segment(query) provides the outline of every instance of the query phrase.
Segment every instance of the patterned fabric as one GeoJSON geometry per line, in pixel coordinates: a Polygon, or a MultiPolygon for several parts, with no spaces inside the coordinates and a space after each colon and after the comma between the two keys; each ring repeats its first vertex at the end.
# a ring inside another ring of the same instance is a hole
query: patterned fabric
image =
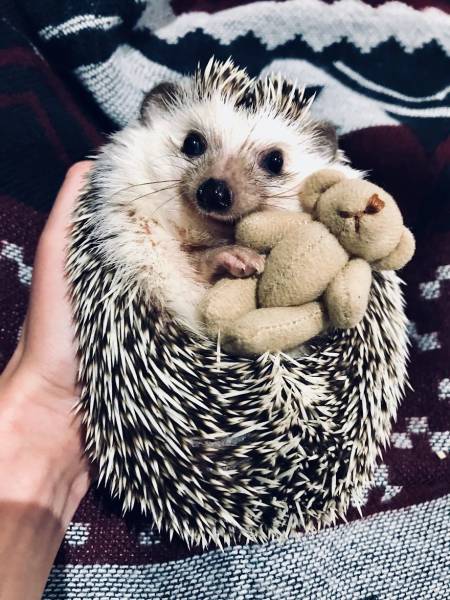
{"type": "Polygon", "coordinates": [[[367,491],[362,519],[355,510],[349,516],[351,523],[284,543],[230,548],[226,551],[189,549],[176,540],[167,540],[144,528],[137,513],[123,519],[116,506],[98,491],[92,491],[81,506],[61,548],[44,597],[50,599],[93,598],[300,599],[437,599],[446,597],[450,582],[448,531],[450,524],[450,217],[450,7],[445,0],[411,0],[407,2],[298,0],[282,2],[239,2],[235,0],[79,0],[75,2],[19,0],[3,3],[0,24],[0,237],[0,361],[3,367],[13,350],[26,307],[34,249],[45,218],[68,165],[92,152],[107,135],[135,115],[144,91],[162,79],[174,80],[214,55],[222,59],[231,55],[254,76],[274,69],[301,81],[316,94],[315,115],[334,121],[342,133],[342,145],[356,167],[369,170],[369,178],[395,195],[418,242],[416,258],[404,271],[412,345],[410,373],[411,387],[402,406],[389,449],[377,471],[373,488],[367,491]]]}
{"type": "MultiPolygon", "coordinates": [[[[228,548],[224,551],[215,550],[201,556],[157,564],[111,565],[104,564],[56,566],[48,585],[46,598],[82,599],[87,600],[101,598],[179,600],[203,599],[208,600],[257,600],[263,599],[298,600],[363,599],[367,600],[400,598],[407,600],[422,598],[441,600],[448,598],[449,575],[446,567],[448,524],[448,505],[444,497],[421,506],[397,511],[394,519],[389,512],[305,537],[300,541],[228,548]],[[411,561],[411,548],[415,560],[411,561]]],[[[145,537],[141,543],[154,545],[159,541],[145,537]]]]}

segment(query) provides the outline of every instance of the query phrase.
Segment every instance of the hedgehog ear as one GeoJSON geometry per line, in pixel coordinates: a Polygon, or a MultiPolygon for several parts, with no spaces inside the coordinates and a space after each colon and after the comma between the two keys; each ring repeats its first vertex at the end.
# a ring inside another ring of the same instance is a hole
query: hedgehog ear
{"type": "Polygon", "coordinates": [[[139,119],[143,122],[148,122],[152,111],[156,108],[166,110],[172,105],[174,105],[179,96],[181,89],[179,85],[171,82],[162,82],[145,94],[140,110],[140,114],[139,119]]]}
{"type": "Polygon", "coordinates": [[[337,157],[338,153],[338,140],[337,129],[331,122],[325,121],[319,121],[314,124],[314,142],[318,147],[320,153],[325,156],[333,159],[337,157]]]}

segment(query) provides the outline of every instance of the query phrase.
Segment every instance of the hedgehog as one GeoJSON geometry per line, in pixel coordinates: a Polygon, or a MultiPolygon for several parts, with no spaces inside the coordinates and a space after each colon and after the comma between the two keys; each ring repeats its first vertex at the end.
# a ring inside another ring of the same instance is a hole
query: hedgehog
{"type": "Polygon", "coordinates": [[[371,476],[377,456],[386,443],[405,384],[407,352],[406,324],[399,281],[389,273],[375,275],[367,315],[355,329],[333,332],[313,344],[305,356],[269,355],[252,358],[225,355],[204,333],[196,311],[206,289],[219,274],[246,278],[264,268],[264,258],[234,243],[234,226],[243,215],[260,210],[300,210],[296,192],[306,176],[327,166],[359,178],[338,147],[335,129],[329,123],[314,121],[303,90],[278,75],[255,81],[230,61],[211,60],[203,70],[198,69],[193,77],[158,85],[145,96],[137,119],[115,135],[99,152],[73,216],[67,264],[79,357],[80,400],[78,406],[85,424],[87,453],[96,466],[99,484],[120,500],[124,511],[138,507],[160,531],[178,535],[189,544],[228,544],[235,540],[263,542],[329,524],[345,513],[352,498],[360,497],[371,476]]]}

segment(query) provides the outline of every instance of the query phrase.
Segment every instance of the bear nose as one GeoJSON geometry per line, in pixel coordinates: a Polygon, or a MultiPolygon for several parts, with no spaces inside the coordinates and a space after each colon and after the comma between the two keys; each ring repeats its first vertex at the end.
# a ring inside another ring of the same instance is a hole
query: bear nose
{"type": "Polygon", "coordinates": [[[225,181],[211,178],[206,180],[198,187],[196,196],[198,205],[204,210],[208,212],[225,212],[232,206],[232,191],[225,181]]]}

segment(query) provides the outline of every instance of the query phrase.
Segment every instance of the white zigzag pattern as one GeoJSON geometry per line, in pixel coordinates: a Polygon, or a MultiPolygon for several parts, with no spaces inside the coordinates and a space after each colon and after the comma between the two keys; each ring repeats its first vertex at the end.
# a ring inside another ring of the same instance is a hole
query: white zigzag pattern
{"type": "Polygon", "coordinates": [[[148,27],[150,26],[153,30],[157,29],[167,24],[176,18],[169,0],[144,0],[146,3],[146,7],[137,24],[137,28],[148,27]]]}
{"type": "Polygon", "coordinates": [[[441,400],[450,399],[450,378],[443,378],[439,383],[439,399],[441,400]]]}
{"type": "Polygon", "coordinates": [[[66,532],[64,539],[65,542],[71,546],[80,546],[86,544],[89,537],[90,529],[91,528],[90,523],[76,522],[72,522],[66,532]]]}
{"type": "MultiPolygon", "coordinates": [[[[237,38],[251,32],[265,44],[268,49],[272,49],[293,39],[296,35],[301,34],[303,39],[314,51],[319,52],[334,43],[346,39],[365,53],[390,38],[395,38],[408,53],[435,39],[446,52],[450,53],[450,16],[437,9],[431,8],[420,11],[414,9],[400,2],[390,2],[374,8],[357,0],[342,0],[326,6],[326,20],[324,16],[324,4],[319,0],[292,0],[284,3],[263,2],[241,6],[210,15],[202,12],[186,13],[155,32],[158,37],[173,44],[193,30],[201,28],[223,44],[229,44],[237,38]]],[[[141,18],[140,26],[153,29],[154,25],[150,19],[141,18]]]]}
{"type": "Polygon", "coordinates": [[[8,259],[13,261],[17,264],[18,268],[18,274],[20,282],[26,285],[30,285],[31,281],[32,273],[32,267],[25,264],[23,254],[23,248],[13,243],[3,240],[2,239],[1,244],[0,257],[8,259]]]}
{"type": "Polygon", "coordinates": [[[409,334],[411,338],[415,341],[419,350],[423,352],[428,351],[439,349],[441,348],[441,344],[439,340],[438,332],[429,332],[421,334],[418,332],[416,324],[414,322],[410,322],[408,326],[409,334]]]}
{"type": "Polygon", "coordinates": [[[158,532],[149,528],[147,528],[139,532],[139,544],[143,546],[147,546],[159,544],[160,540],[158,536],[158,532]]]}
{"type": "MultiPolygon", "coordinates": [[[[277,72],[306,86],[319,86],[323,88],[313,106],[313,111],[317,117],[333,121],[340,125],[340,134],[345,134],[358,129],[374,126],[399,124],[399,120],[395,115],[425,118],[450,117],[450,107],[414,108],[372,98],[353,90],[325,71],[305,60],[289,59],[277,59],[264,68],[260,75],[264,76],[270,72],[277,72]]],[[[175,81],[181,77],[178,73],[145,57],[141,52],[125,44],[118,47],[109,59],[102,63],[85,65],[78,68],[76,73],[84,85],[91,89],[97,101],[114,121],[123,126],[137,115],[138,109],[145,92],[161,80],[175,81]]],[[[383,93],[389,98],[419,103],[433,99],[442,99],[450,87],[423,98],[414,98],[407,96],[366,79],[351,69],[341,61],[336,61],[333,66],[368,90],[383,93]]],[[[147,10],[141,18],[141,22],[152,12],[147,10]]],[[[164,19],[169,19],[171,15],[166,15],[164,19]]],[[[227,14],[231,11],[223,11],[227,14]]]]}
{"type": "Polygon", "coordinates": [[[435,279],[420,284],[421,297],[427,300],[432,300],[440,297],[441,293],[441,282],[448,280],[450,280],[450,265],[444,265],[437,267],[435,273],[435,279]]]}
{"type": "Polygon", "coordinates": [[[414,445],[412,435],[424,434],[428,435],[430,446],[433,452],[437,454],[442,453],[446,454],[450,452],[450,431],[431,431],[429,427],[427,415],[422,417],[411,417],[406,419],[406,432],[394,432],[391,436],[391,442],[393,447],[401,449],[412,449],[414,445]]]}

